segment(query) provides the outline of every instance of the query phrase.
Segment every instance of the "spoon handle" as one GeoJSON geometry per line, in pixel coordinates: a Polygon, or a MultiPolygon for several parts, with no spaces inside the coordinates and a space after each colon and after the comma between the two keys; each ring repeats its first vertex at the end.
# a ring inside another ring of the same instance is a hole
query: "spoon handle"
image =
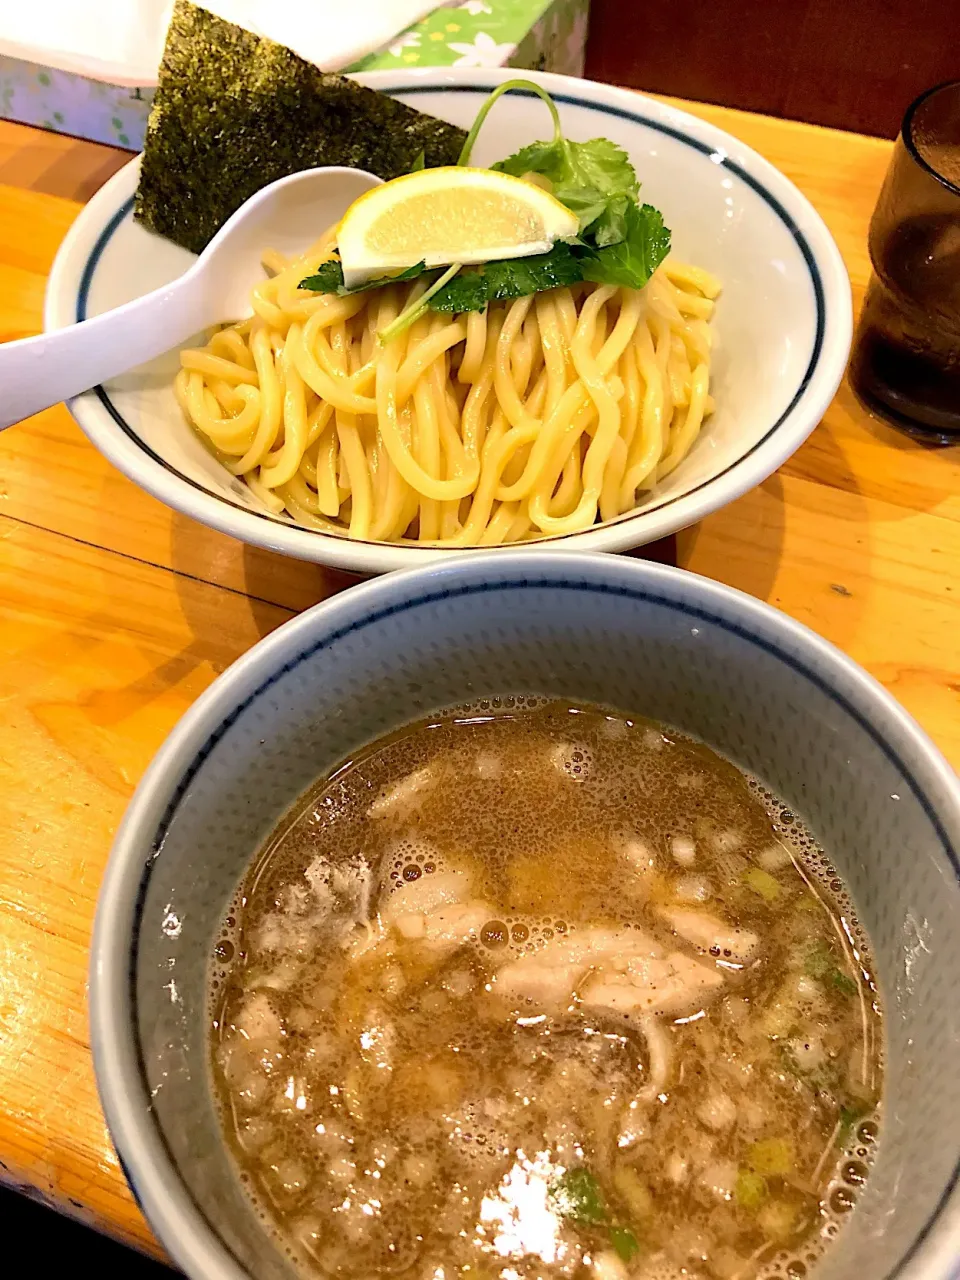
{"type": "Polygon", "coordinates": [[[61,401],[70,399],[84,391],[162,354],[205,325],[203,296],[191,271],[185,276],[149,294],[103,314],[65,328],[26,339],[0,344],[0,430],[61,401]]]}

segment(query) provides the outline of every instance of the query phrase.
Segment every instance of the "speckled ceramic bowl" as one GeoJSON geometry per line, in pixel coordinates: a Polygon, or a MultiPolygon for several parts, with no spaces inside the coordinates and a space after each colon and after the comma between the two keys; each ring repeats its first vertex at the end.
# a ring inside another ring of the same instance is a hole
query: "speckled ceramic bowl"
{"type": "Polygon", "coordinates": [[[874,681],[831,646],[780,613],[727,588],[676,570],[607,556],[541,555],[529,552],[471,557],[373,581],[312,609],[267,637],[218,679],[177,726],[140,784],[118,835],[102,889],[93,946],[92,1037],[101,1096],[116,1147],[146,1216],[172,1256],[193,1280],[288,1280],[291,1267],[264,1232],[233,1173],[211,1102],[204,1015],[206,961],[219,917],[249,859],[282,812],[310,782],[359,745],[434,708],[497,692],[527,690],[602,702],[657,718],[697,735],[761,778],[801,813],[834,857],[875,946],[888,1017],[886,1121],[875,1170],[847,1226],[821,1264],[816,1280],[950,1280],[960,1267],[960,861],[960,782],[916,725],[874,681]]]}

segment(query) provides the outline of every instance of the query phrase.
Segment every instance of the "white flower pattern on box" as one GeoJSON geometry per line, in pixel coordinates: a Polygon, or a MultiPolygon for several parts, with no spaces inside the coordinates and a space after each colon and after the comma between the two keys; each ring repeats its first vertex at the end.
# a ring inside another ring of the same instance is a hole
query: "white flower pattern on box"
{"type": "Polygon", "coordinates": [[[394,57],[399,57],[405,48],[416,48],[420,46],[421,38],[421,34],[415,30],[408,30],[400,35],[396,40],[389,45],[388,52],[394,57]]]}
{"type": "Polygon", "coordinates": [[[459,55],[452,65],[467,67],[498,67],[505,64],[516,49],[516,45],[511,43],[497,44],[489,34],[480,31],[472,44],[449,41],[449,48],[459,55]]]}
{"type": "Polygon", "coordinates": [[[589,0],[447,0],[378,53],[369,56],[351,69],[364,70],[411,66],[447,66],[482,67],[504,64],[522,69],[540,69],[575,75],[582,75],[589,0]],[[403,43],[406,35],[419,35],[419,44],[403,43]]]}

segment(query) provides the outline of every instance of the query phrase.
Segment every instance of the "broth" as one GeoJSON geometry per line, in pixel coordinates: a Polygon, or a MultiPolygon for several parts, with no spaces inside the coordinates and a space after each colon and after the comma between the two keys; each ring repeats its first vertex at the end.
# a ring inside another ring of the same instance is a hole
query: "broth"
{"type": "Polygon", "coordinates": [[[803,1276],[829,1242],[867,1176],[877,1138],[882,1059],[880,1008],[869,953],[835,870],[795,816],[715,752],[660,725],[586,706],[511,696],[436,716],[376,742],[300,798],[242,883],[217,945],[211,980],[212,1071],[226,1131],[247,1190],[277,1238],[307,1275],[449,1279],[455,1274],[516,1280],[595,1274],[599,1280],[803,1276]]]}

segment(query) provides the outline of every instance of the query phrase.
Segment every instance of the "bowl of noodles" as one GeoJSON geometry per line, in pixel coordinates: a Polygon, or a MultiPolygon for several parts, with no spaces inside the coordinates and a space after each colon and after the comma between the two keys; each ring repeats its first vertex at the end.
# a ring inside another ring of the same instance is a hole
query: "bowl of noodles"
{"type": "MultiPolygon", "coordinates": [[[[672,232],[669,251],[641,288],[580,278],[525,296],[493,294],[481,309],[426,312],[386,346],[377,335],[425,295],[425,278],[402,280],[349,296],[304,292],[301,281],[329,261],[337,230],[318,228],[315,244],[264,246],[265,276],[246,318],[79,396],[69,407],[88,437],[123,474],[174,509],[251,544],[360,573],[384,572],[463,550],[530,544],[539,549],[619,551],[643,545],[697,521],[763,481],[795,451],[819,422],[841,379],[852,333],[849,282],[838,249],[816,211],[784,176],[735,138],[670,106],[634,93],[558,76],[536,76],[555,102],[564,135],[578,143],[602,136],[627,155],[642,187],[643,209],[655,206],[672,232]]],[[[194,255],[145,229],[132,217],[139,159],[119,172],[82,211],[60,250],[47,290],[46,328],[73,324],[166,284],[189,268],[194,255]]],[[[369,87],[466,129],[505,73],[470,68],[368,73],[359,77],[369,87]]],[[[509,95],[489,114],[470,163],[490,167],[545,136],[545,107],[534,95],[509,95]]]]}

